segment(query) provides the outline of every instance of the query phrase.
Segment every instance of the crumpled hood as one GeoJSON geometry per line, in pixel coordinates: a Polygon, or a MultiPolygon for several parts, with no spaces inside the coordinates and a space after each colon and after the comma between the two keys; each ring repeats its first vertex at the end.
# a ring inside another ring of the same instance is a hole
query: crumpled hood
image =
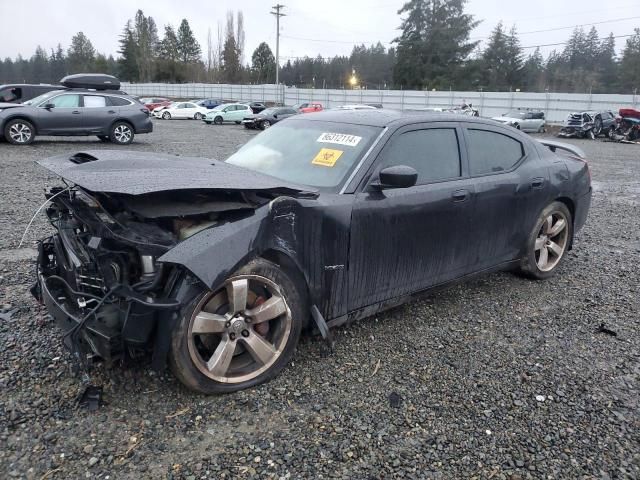
{"type": "Polygon", "coordinates": [[[501,117],[493,117],[492,120],[502,123],[512,123],[521,121],[521,119],[519,119],[511,117],[499,116],[501,117]]]}
{"type": "Polygon", "coordinates": [[[117,193],[121,194],[138,195],[156,192],[184,190],[224,190],[267,191],[295,196],[315,192],[312,188],[291,183],[257,172],[216,160],[193,157],[182,157],[165,154],[116,150],[94,150],[70,154],[60,155],[37,161],[37,163],[68,181],[92,192],[117,193]]]}

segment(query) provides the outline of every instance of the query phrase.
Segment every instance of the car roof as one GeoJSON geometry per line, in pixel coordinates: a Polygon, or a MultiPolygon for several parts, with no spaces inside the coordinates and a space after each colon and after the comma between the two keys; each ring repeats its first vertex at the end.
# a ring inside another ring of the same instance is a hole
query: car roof
{"type": "Polygon", "coordinates": [[[444,122],[457,122],[462,121],[481,124],[496,125],[497,123],[491,120],[457,114],[453,114],[428,112],[404,112],[397,110],[325,110],[321,112],[310,113],[300,116],[291,117],[290,121],[302,121],[307,120],[346,123],[373,126],[377,127],[398,126],[408,124],[437,121],[444,122]]]}

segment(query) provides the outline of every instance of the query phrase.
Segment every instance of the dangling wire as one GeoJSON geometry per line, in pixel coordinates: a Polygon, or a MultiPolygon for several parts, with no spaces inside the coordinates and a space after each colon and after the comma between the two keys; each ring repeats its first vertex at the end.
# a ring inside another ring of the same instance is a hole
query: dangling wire
{"type": "Polygon", "coordinates": [[[24,241],[25,237],[33,222],[36,217],[45,206],[52,200],[63,193],[70,190],[71,187],[67,187],[49,198],[45,200],[45,202],[36,210],[28,224],[23,234],[20,242],[17,248],[21,248],[24,241]]]}

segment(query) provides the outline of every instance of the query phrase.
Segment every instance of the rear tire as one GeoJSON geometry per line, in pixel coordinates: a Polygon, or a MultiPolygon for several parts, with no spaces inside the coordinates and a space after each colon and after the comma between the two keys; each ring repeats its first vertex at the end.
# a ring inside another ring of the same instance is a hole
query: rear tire
{"type": "Polygon", "coordinates": [[[270,380],[279,374],[289,363],[293,355],[309,310],[305,291],[280,266],[259,257],[246,265],[230,277],[216,293],[205,290],[194,298],[182,311],[180,320],[173,333],[170,357],[170,365],[177,378],[188,388],[204,394],[228,393],[255,386],[270,380]]]}
{"type": "Polygon", "coordinates": [[[111,129],[110,135],[109,137],[112,143],[120,145],[126,145],[131,144],[134,138],[134,133],[133,129],[129,123],[121,121],[114,123],[111,129]]]}
{"type": "Polygon", "coordinates": [[[573,230],[573,221],[570,211],[564,203],[556,201],[546,207],[539,216],[532,231],[529,235],[526,247],[526,255],[521,259],[519,271],[530,278],[540,280],[552,277],[564,259],[569,246],[572,240],[573,230]]]}
{"type": "Polygon", "coordinates": [[[261,122],[260,128],[263,130],[270,128],[271,124],[272,123],[268,120],[265,120],[261,122]]]}
{"type": "Polygon", "coordinates": [[[602,133],[603,127],[603,123],[601,118],[600,117],[596,117],[593,130],[592,130],[594,137],[595,138],[596,138],[602,133]]]}
{"type": "Polygon", "coordinates": [[[200,114],[199,112],[195,114],[194,117],[195,120],[202,120],[203,116],[201,112],[200,114]]]}
{"type": "Polygon", "coordinates": [[[6,123],[4,130],[4,138],[10,143],[16,145],[27,145],[32,143],[35,137],[35,128],[32,123],[24,119],[13,119],[6,123]]]}

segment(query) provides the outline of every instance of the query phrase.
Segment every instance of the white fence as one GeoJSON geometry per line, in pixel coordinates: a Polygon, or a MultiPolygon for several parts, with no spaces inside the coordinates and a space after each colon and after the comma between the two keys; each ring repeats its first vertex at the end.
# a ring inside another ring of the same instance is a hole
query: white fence
{"type": "Polygon", "coordinates": [[[406,110],[418,110],[432,108],[447,108],[460,105],[464,102],[471,103],[480,110],[481,116],[487,117],[498,116],[513,108],[535,108],[543,110],[549,122],[560,123],[566,118],[567,114],[575,111],[596,110],[611,110],[615,112],[620,108],[640,108],[640,95],[501,92],[418,91],[404,90],[354,90],[332,89],[302,89],[272,84],[256,85],[202,84],[131,84],[123,83],[121,88],[131,94],[143,96],[163,96],[182,99],[191,98],[214,98],[241,101],[259,101],[283,103],[287,105],[311,101],[322,102],[326,109],[344,104],[365,103],[382,104],[384,108],[406,110]]]}

